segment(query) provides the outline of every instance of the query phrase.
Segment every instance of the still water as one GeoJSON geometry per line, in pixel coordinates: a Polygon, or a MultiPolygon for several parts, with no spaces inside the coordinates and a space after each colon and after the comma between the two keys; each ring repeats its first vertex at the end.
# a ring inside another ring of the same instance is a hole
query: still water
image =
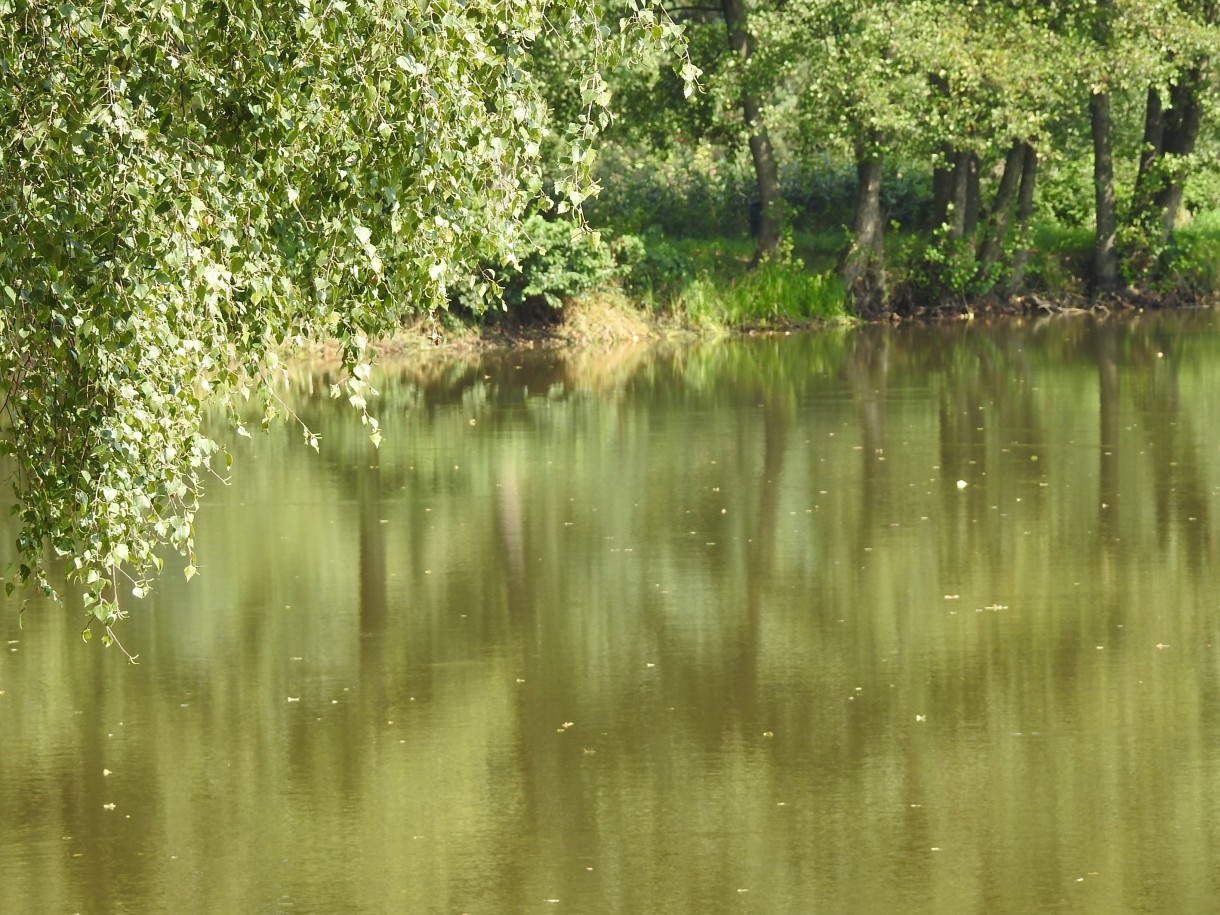
{"type": "Polygon", "coordinates": [[[0,910],[6,913],[243,912],[375,913],[1204,912],[1220,897],[1220,372],[1220,321],[1210,312],[1113,319],[861,329],[608,353],[495,355],[463,361],[415,360],[384,370],[377,387],[386,443],[374,452],[354,414],[305,371],[292,396],[302,417],[322,435],[319,457],[289,428],[237,442],[231,485],[212,485],[198,523],[200,576],[188,585],[173,568],[120,631],[140,665],[79,639],[77,613],[30,603],[19,628],[15,602],[3,607],[0,671],[0,910]]]}

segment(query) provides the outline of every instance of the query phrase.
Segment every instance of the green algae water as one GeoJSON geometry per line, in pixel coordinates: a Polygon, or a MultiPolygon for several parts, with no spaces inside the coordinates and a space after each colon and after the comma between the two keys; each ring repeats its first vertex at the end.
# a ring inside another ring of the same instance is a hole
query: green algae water
{"type": "Polygon", "coordinates": [[[309,371],[287,396],[322,439],[318,456],[289,428],[237,441],[230,485],[212,484],[197,523],[200,576],[187,585],[174,564],[119,632],[140,663],[80,641],[77,612],[10,600],[0,621],[0,910],[6,913],[243,912],[377,913],[1195,912],[1211,910],[1220,889],[1220,321],[1210,311],[1111,319],[847,329],[664,349],[404,361],[377,372],[384,446],[373,450],[356,416],[309,371]]]}

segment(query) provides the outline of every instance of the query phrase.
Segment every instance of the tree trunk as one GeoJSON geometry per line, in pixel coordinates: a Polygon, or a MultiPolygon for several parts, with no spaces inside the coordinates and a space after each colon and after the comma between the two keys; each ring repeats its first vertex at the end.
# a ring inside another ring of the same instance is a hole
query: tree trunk
{"type": "Polygon", "coordinates": [[[969,239],[974,237],[977,231],[980,214],[980,183],[977,154],[970,152],[962,155],[960,167],[962,173],[958,179],[963,186],[961,196],[963,201],[962,224],[962,237],[969,239]]]}
{"type": "Polygon", "coordinates": [[[950,146],[942,149],[943,164],[935,167],[933,171],[932,185],[933,189],[933,230],[937,230],[950,223],[952,218],[951,209],[954,193],[954,175],[953,166],[956,155],[950,146]]]}
{"type": "Polygon", "coordinates": [[[979,217],[979,181],[977,157],[975,153],[945,148],[944,155],[946,165],[935,168],[933,174],[933,229],[948,226],[951,237],[960,238],[972,236],[977,229],[979,217]]]}
{"type": "Polygon", "coordinates": [[[747,94],[743,96],[743,110],[748,124],[752,125],[749,142],[759,193],[760,214],[755,252],[750,265],[756,266],[765,258],[776,254],[779,249],[782,231],[782,206],[777,164],[767,130],[760,119],[758,104],[754,96],[747,94]]]}
{"type": "Polygon", "coordinates": [[[1024,276],[1029,254],[1029,240],[1028,235],[1034,212],[1034,195],[1037,165],[1037,152],[1031,144],[1025,143],[1023,147],[1023,158],[1017,208],[1017,230],[1020,234],[1021,242],[1014,254],[1012,268],[1008,284],[1009,294],[1018,294],[1024,290],[1024,276]]]}
{"type": "Polygon", "coordinates": [[[1203,110],[1202,99],[1205,79],[1202,64],[1182,73],[1170,93],[1170,107],[1164,110],[1158,90],[1149,88],[1140,165],[1133,196],[1132,221],[1146,233],[1148,243],[1154,246],[1168,241],[1175,227],[1183,193],[1182,176],[1173,174],[1170,157],[1184,157],[1193,153],[1200,130],[1203,110]]]}
{"type": "Polygon", "coordinates": [[[1090,116],[1094,153],[1094,177],[1096,224],[1095,247],[1092,271],[1092,285],[1094,292],[1111,292],[1118,288],[1117,219],[1113,172],[1110,97],[1108,93],[1102,92],[1090,96],[1090,116]]]}
{"type": "Polygon", "coordinates": [[[1153,206],[1153,200],[1155,192],[1153,174],[1157,163],[1163,151],[1164,117],[1159,91],[1154,87],[1150,87],[1147,94],[1144,132],[1141,146],[1139,166],[1133,193],[1133,222],[1137,225],[1150,225],[1155,221],[1148,218],[1153,206]]]}
{"type": "Polygon", "coordinates": [[[721,0],[730,49],[739,57],[743,72],[743,84],[741,101],[755,173],[759,202],[759,217],[755,253],[750,266],[756,266],[763,259],[778,252],[782,229],[782,207],[777,165],[769,135],[761,117],[761,100],[749,85],[746,67],[753,52],[754,38],[748,30],[745,0],[721,0]]]}
{"type": "Polygon", "coordinates": [[[951,177],[952,183],[952,210],[950,222],[953,237],[960,238],[965,235],[965,219],[968,202],[968,183],[966,179],[965,154],[957,151],[954,158],[954,166],[951,177]]]}
{"type": "Polygon", "coordinates": [[[1012,209],[1012,203],[1022,179],[1026,144],[1019,141],[1014,143],[1007,155],[1000,183],[992,206],[986,234],[979,253],[976,281],[984,281],[987,275],[1000,258],[1012,209]]]}
{"type": "MultiPolygon", "coordinates": [[[[1200,130],[1203,110],[1202,97],[1204,79],[1202,69],[1195,67],[1183,74],[1172,88],[1170,96],[1171,108],[1164,114],[1162,157],[1185,157],[1193,153],[1200,130]]],[[[1160,221],[1162,241],[1167,241],[1174,231],[1184,189],[1182,175],[1171,174],[1159,182],[1153,193],[1153,208],[1160,221]]]]}
{"type": "MultiPolygon", "coordinates": [[[[946,143],[941,146],[938,165],[934,166],[932,180],[933,197],[932,230],[938,231],[952,224],[955,187],[954,173],[957,157],[956,151],[951,144],[946,143]]],[[[950,94],[947,77],[937,74],[929,74],[929,82],[933,93],[946,101],[950,94]]]]}
{"type": "Polygon", "coordinates": [[[857,142],[856,151],[858,184],[854,224],[854,240],[843,259],[840,274],[859,314],[864,316],[874,313],[883,306],[887,294],[884,258],[884,225],[880,199],[882,159],[875,142],[857,142]]]}

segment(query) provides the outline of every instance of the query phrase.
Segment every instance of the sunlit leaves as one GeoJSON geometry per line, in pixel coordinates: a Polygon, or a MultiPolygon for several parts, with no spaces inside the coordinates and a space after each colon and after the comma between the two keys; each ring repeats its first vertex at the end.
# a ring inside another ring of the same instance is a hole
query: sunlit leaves
{"type": "Polygon", "coordinates": [[[541,187],[540,148],[548,117],[529,65],[529,45],[545,30],[577,40],[586,97],[566,140],[566,200],[580,200],[590,190],[586,150],[606,118],[607,89],[599,73],[636,47],[673,40],[674,26],[646,8],[624,20],[625,35],[611,35],[589,0],[371,0],[104,4],[6,3],[0,0],[0,402],[21,527],[13,584],[31,582],[51,592],[43,546],[66,558],[108,640],[124,593],[144,594],[166,544],[191,559],[194,519],[203,487],[221,451],[201,430],[209,405],[226,403],[237,434],[249,434],[234,398],[259,405],[265,422],[287,412],[274,390],[283,374],[278,353],[308,339],[336,338],[350,374],[340,383],[377,444],[381,433],[368,408],[366,341],[393,330],[405,313],[440,306],[450,282],[513,246],[522,216],[541,187]]]}

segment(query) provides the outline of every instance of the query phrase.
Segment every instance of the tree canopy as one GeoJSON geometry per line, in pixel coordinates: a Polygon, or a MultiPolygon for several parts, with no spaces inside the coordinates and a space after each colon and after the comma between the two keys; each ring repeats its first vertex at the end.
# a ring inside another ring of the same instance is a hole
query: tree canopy
{"type": "MultiPolygon", "coordinates": [[[[1096,255],[1081,285],[1089,294],[1112,293],[1160,281],[1172,256],[1171,236],[1185,213],[1213,206],[1202,190],[1187,205],[1185,182],[1205,176],[1194,188],[1215,187],[1215,134],[1202,129],[1216,101],[1211,59],[1220,29],[1220,3],[1209,0],[767,0],[722,4],[674,4],[669,8],[692,28],[691,45],[709,86],[696,118],[654,114],[648,120],[722,151],[722,160],[748,170],[747,141],[755,172],[733,190],[756,204],[781,196],[777,220],[794,227],[793,211],[820,194],[831,206],[806,210],[823,224],[804,223],[813,233],[847,229],[851,239],[839,260],[839,272],[859,313],[888,308],[896,300],[933,307],[968,296],[1020,294],[1038,206],[1065,216],[1065,228],[1094,228],[1096,255]],[[901,231],[923,233],[898,282],[887,282],[885,243],[895,176],[918,205],[904,207],[901,231]],[[856,188],[852,204],[826,186],[834,167],[856,188]],[[735,24],[747,38],[748,55],[723,43],[735,24]],[[912,174],[930,177],[930,194],[912,194],[912,174]],[[763,136],[774,155],[759,157],[754,147],[763,136]]],[[[679,103],[673,79],[663,76],[648,84],[636,110],[679,103]]],[[[653,145],[659,160],[682,142],[671,137],[661,150],[644,127],[626,142],[653,145]]],[[[766,224],[755,226],[759,254],[766,246],[766,224]]],[[[639,93],[639,80],[615,84],[639,93]]]]}

